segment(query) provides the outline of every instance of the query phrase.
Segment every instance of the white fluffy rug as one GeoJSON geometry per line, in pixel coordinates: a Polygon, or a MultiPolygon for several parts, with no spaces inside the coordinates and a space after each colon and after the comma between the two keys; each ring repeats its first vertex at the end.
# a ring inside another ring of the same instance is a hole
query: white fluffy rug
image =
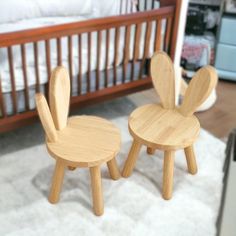
{"type": "MultiPolygon", "coordinates": [[[[52,205],[47,201],[47,197],[54,165],[54,160],[48,157],[44,145],[38,146],[0,157],[0,235],[30,235],[97,235],[127,235],[194,236],[213,236],[216,232],[215,224],[219,209],[223,175],[222,170],[224,155],[225,144],[202,129],[200,137],[195,146],[199,172],[194,176],[187,173],[185,157],[182,151],[176,152],[173,199],[169,201],[162,200],[161,194],[163,154],[159,151],[153,156],[147,156],[143,147],[134,172],[130,178],[117,181],[110,180],[106,165],[102,167],[104,201],[105,205],[105,211],[103,217],[97,217],[92,213],[89,173],[87,169],[78,169],[72,172],[68,171],[66,173],[60,202],[56,205],[52,205]]],[[[131,139],[127,130],[127,118],[120,118],[113,121],[122,129],[123,146],[121,152],[117,158],[120,168],[122,168],[131,144],[131,139]]]]}

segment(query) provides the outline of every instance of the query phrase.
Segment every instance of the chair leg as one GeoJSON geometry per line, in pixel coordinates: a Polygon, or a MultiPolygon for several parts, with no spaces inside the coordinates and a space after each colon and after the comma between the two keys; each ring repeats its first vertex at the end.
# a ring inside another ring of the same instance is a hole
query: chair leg
{"type": "Polygon", "coordinates": [[[196,160],[194,152],[193,146],[190,146],[184,149],[184,150],[187,162],[188,169],[189,173],[193,174],[193,175],[197,173],[197,167],[196,160]]]}
{"type": "Polygon", "coordinates": [[[124,168],[122,174],[123,177],[129,177],[131,174],[135,165],[137,158],[141,148],[141,143],[136,141],[137,140],[133,140],[133,142],[130,150],[129,153],[127,160],[126,160],[124,168]]]}
{"type": "Polygon", "coordinates": [[[51,189],[50,192],[48,199],[50,203],[56,203],[58,202],[60,197],[60,193],[63,181],[65,168],[64,164],[59,160],[57,160],[53,176],[51,189]]]}
{"type": "Polygon", "coordinates": [[[164,199],[167,200],[171,199],[172,195],[173,183],[174,165],[174,151],[165,151],[164,158],[163,178],[163,192],[162,194],[164,199]]]}
{"type": "Polygon", "coordinates": [[[99,216],[103,214],[104,210],[103,199],[102,188],[101,175],[100,166],[93,166],[95,167],[90,167],[91,184],[92,190],[93,203],[93,207],[95,215],[99,216]]]}
{"type": "Polygon", "coordinates": [[[118,180],[120,177],[120,172],[118,168],[117,163],[115,158],[113,158],[113,159],[107,162],[107,164],[111,178],[114,180],[118,180]]]}
{"type": "Polygon", "coordinates": [[[77,168],[76,167],[68,166],[68,170],[73,171],[77,168]]]}
{"type": "Polygon", "coordinates": [[[155,149],[150,147],[147,147],[147,154],[152,155],[155,153],[155,149]]]}

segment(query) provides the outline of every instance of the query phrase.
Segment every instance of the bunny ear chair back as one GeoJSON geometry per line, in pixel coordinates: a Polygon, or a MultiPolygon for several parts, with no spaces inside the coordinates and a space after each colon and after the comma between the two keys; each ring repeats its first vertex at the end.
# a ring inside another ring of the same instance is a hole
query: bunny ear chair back
{"type": "Polygon", "coordinates": [[[199,70],[191,81],[186,93],[183,103],[180,107],[175,107],[175,76],[173,63],[167,54],[163,52],[156,52],[151,60],[151,75],[155,89],[159,95],[161,102],[160,104],[149,104],[138,108],[132,112],[129,118],[129,131],[133,138],[133,142],[126,162],[122,174],[125,177],[130,176],[132,172],[142,145],[147,146],[147,150],[149,154],[154,154],[156,149],[164,150],[164,156],[162,192],[163,198],[167,200],[172,197],[173,180],[174,170],[174,155],[176,150],[180,149],[184,149],[189,173],[193,174],[197,174],[197,166],[193,149],[193,145],[199,134],[200,130],[200,124],[198,120],[193,114],[198,107],[205,101],[215,87],[217,80],[217,74],[213,67],[208,66],[199,70]]]}

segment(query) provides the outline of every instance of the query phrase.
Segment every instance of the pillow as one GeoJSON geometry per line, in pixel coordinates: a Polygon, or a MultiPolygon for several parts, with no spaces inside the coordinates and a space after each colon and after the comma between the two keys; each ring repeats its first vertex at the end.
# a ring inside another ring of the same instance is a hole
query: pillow
{"type": "Polygon", "coordinates": [[[37,4],[41,12],[42,17],[61,16],[76,16],[92,14],[93,9],[92,0],[31,0],[38,3],[37,4]]]}
{"type": "Polygon", "coordinates": [[[34,0],[0,0],[0,23],[7,23],[14,22],[25,19],[30,19],[40,17],[63,16],[77,16],[89,14],[92,14],[93,9],[92,0],[34,0]]]}
{"type": "Polygon", "coordinates": [[[93,4],[94,8],[93,9],[93,13],[95,17],[104,17],[108,16],[124,14],[128,13],[135,12],[136,6],[136,1],[134,0],[93,0],[93,4]]]}

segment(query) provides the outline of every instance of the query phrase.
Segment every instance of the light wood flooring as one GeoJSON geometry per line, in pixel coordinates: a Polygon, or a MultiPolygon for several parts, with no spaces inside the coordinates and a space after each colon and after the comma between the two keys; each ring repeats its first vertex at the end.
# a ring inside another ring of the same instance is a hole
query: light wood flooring
{"type": "MultiPolygon", "coordinates": [[[[217,101],[214,106],[210,109],[204,112],[196,113],[196,114],[200,121],[202,127],[217,137],[222,139],[227,137],[231,130],[236,127],[236,82],[232,82],[220,80],[217,87],[217,101]]],[[[138,106],[159,101],[158,95],[156,93],[154,89],[150,89],[142,92],[127,96],[138,106]]]]}

